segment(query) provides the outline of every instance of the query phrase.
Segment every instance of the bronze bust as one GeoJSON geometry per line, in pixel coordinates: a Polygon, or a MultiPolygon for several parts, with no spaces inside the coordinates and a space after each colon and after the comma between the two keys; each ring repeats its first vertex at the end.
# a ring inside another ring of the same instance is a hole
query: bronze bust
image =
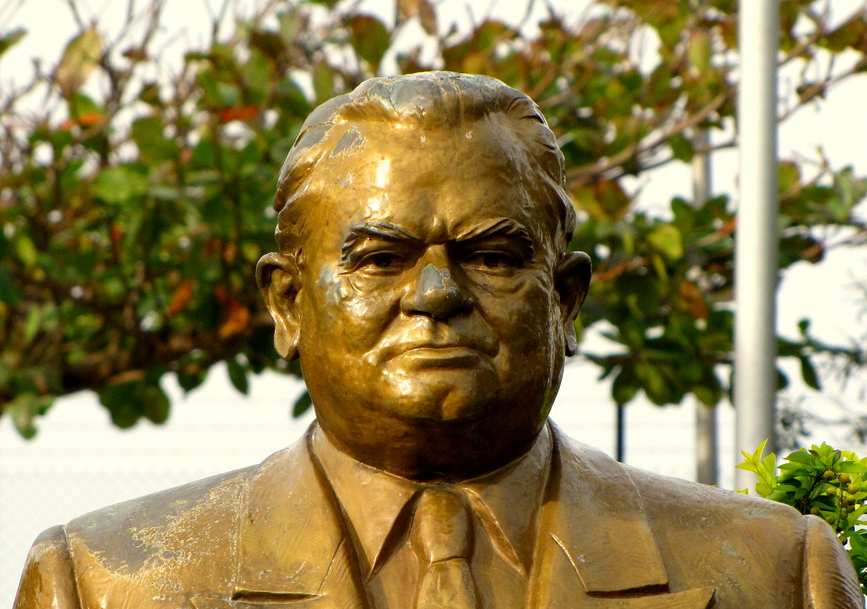
{"type": "Polygon", "coordinates": [[[564,358],[576,349],[573,325],[590,284],[590,258],[567,250],[576,217],[564,187],[563,155],[535,102],[493,78],[437,72],[368,80],[351,93],[327,101],[308,117],[281,171],[276,198],[278,252],[262,256],[255,275],[275,322],[275,344],[282,357],[299,358],[318,419],[303,439],[260,464],[98,511],[46,531],[35,541],[21,581],[15,609],[580,609],[748,609],[853,609],[864,606],[852,567],[828,525],[782,505],[635,470],[564,437],[546,418],[561,381],[564,358]]]}

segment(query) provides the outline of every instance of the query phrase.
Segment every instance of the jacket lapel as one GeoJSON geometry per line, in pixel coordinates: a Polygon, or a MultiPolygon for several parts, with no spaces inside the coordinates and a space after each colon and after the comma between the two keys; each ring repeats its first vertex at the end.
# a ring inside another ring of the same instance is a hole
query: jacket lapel
{"type": "Polygon", "coordinates": [[[625,469],[605,454],[571,441],[554,428],[555,443],[536,560],[531,607],[535,609],[572,609],[576,607],[597,607],[611,609],[706,609],[712,601],[714,588],[706,588],[670,593],[664,564],[647,519],[640,495],[625,469]]]}
{"type": "MultiPolygon", "coordinates": [[[[330,493],[312,460],[308,444],[309,433],[302,441],[266,459],[249,481],[237,542],[234,588],[229,599],[206,601],[207,608],[235,607],[239,609],[263,606],[280,607],[284,604],[311,606],[339,606],[349,609],[364,606],[356,581],[354,559],[344,537],[343,527],[330,493]]],[[[200,598],[196,606],[201,609],[204,601],[200,598]]]]}

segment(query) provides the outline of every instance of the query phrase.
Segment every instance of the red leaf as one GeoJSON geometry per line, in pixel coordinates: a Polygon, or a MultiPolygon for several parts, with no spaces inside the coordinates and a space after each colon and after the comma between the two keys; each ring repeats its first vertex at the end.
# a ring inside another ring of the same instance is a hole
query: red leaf
{"type": "Polygon", "coordinates": [[[227,108],[218,112],[218,118],[221,123],[226,123],[237,120],[244,121],[250,120],[256,117],[260,110],[258,106],[232,106],[234,107],[227,108]]]}
{"type": "Polygon", "coordinates": [[[172,295],[167,312],[168,316],[173,316],[181,312],[189,303],[192,298],[193,292],[193,282],[188,279],[182,282],[175,290],[172,295]]]}
{"type": "Polygon", "coordinates": [[[101,124],[105,121],[105,117],[103,113],[99,112],[89,112],[81,114],[77,118],[77,123],[82,126],[92,126],[101,124]]]}
{"type": "Polygon", "coordinates": [[[240,333],[244,331],[249,325],[251,315],[249,309],[230,297],[227,303],[226,315],[217,333],[221,339],[225,339],[240,333]]]}

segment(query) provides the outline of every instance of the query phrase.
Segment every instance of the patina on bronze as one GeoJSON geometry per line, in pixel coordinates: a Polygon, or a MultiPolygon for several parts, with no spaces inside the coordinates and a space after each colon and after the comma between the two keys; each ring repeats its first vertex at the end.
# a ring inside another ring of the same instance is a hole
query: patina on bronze
{"type": "Polygon", "coordinates": [[[281,171],[276,199],[278,252],[264,255],[256,276],[275,323],[275,345],[283,357],[299,359],[319,419],[301,441],[254,466],[96,512],[45,532],[29,553],[15,609],[251,609],[255,608],[390,609],[663,609],[853,609],[864,606],[852,567],[828,525],[778,504],[650,474],[617,463],[593,449],[573,443],[547,421],[567,354],[575,351],[574,323],[590,283],[589,257],[566,250],[576,218],[564,186],[563,158],[539,108],[527,96],[488,77],[437,72],[371,80],[317,108],[308,118],[281,171]]]}

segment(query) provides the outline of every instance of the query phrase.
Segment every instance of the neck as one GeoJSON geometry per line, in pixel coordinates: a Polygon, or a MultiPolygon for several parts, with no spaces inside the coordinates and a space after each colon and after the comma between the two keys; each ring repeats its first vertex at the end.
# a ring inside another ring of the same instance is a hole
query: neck
{"type": "Polygon", "coordinates": [[[529,451],[545,423],[545,418],[537,424],[524,424],[507,429],[488,420],[446,422],[414,421],[402,421],[400,425],[382,423],[372,428],[345,430],[320,418],[319,423],[331,442],[341,450],[360,462],[398,476],[418,481],[458,481],[477,477],[501,468],[529,451]]]}

